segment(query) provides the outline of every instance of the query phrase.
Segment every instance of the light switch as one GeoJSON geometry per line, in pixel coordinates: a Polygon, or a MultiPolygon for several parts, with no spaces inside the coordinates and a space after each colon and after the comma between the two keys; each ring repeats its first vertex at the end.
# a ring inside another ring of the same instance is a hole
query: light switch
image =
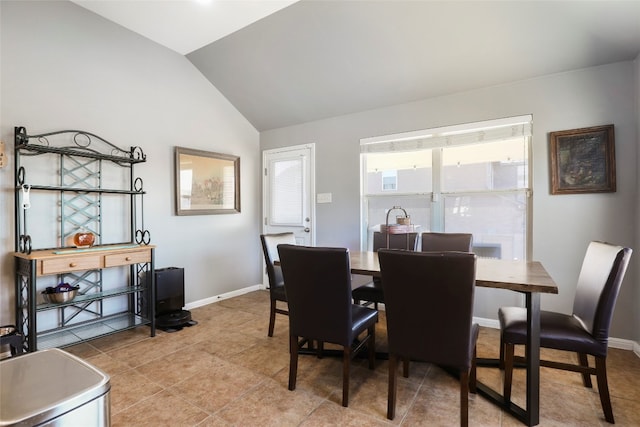
{"type": "Polygon", "coordinates": [[[331,203],[332,201],[332,193],[318,193],[317,196],[317,203],[331,203]]]}

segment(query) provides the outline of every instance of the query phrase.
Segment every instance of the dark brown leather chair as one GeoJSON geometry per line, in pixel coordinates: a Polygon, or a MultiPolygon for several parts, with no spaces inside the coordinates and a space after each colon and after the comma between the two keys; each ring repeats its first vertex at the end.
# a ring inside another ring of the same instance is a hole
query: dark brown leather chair
{"type": "MultiPolygon", "coordinates": [[[[614,418],[609,393],[606,369],[606,361],[609,329],[617,296],[633,250],[600,242],[591,242],[588,247],[583,262],[576,289],[572,315],[546,311],[540,311],[540,347],[577,353],[579,365],[543,360],[539,361],[541,366],[578,372],[582,374],[584,387],[592,387],[591,375],[596,375],[601,403],[606,421],[614,424],[614,418]],[[587,355],[595,356],[595,368],[588,365],[587,355]]],[[[515,360],[521,361],[522,357],[514,357],[514,346],[525,344],[527,332],[526,325],[526,309],[519,307],[504,307],[499,309],[499,316],[501,331],[501,349],[500,358],[505,370],[504,391],[505,402],[510,403],[513,365],[515,360]]]]}
{"type": "MultiPolygon", "coordinates": [[[[473,235],[469,233],[451,233],[429,232],[423,232],[416,242],[416,249],[425,252],[445,252],[449,251],[464,252],[472,252],[473,235]]],[[[405,377],[409,377],[409,360],[405,359],[403,363],[403,374],[405,377]]]]}
{"type": "MultiPolygon", "coordinates": [[[[417,233],[388,234],[380,232],[374,232],[373,239],[373,250],[376,252],[382,248],[402,249],[413,250],[416,243],[417,233]]],[[[356,304],[370,305],[373,302],[374,307],[377,311],[379,303],[384,303],[384,295],[381,283],[379,278],[373,278],[372,281],[358,287],[352,291],[352,296],[356,304]]]]}
{"type": "Polygon", "coordinates": [[[437,251],[449,251],[472,252],[473,238],[472,234],[468,233],[448,233],[426,232],[421,234],[420,239],[420,250],[424,252],[437,251]]]}
{"type": "Polygon", "coordinates": [[[289,390],[294,390],[296,385],[298,356],[298,350],[307,340],[318,341],[320,356],[324,342],[343,346],[343,389],[342,406],[348,407],[350,360],[363,348],[368,347],[369,363],[370,370],[374,368],[375,356],[375,326],[378,316],[377,310],[353,304],[351,298],[351,276],[348,250],[343,248],[327,248],[286,245],[279,245],[278,248],[289,307],[290,353],[289,390]]]}
{"type": "Polygon", "coordinates": [[[21,355],[24,350],[24,336],[17,331],[14,325],[4,325],[0,326],[0,330],[2,330],[2,335],[0,335],[0,346],[4,346],[5,344],[9,346],[11,356],[21,355]]]}
{"type": "Polygon", "coordinates": [[[389,353],[388,419],[395,418],[397,359],[405,360],[410,358],[454,369],[460,373],[460,413],[461,425],[468,426],[468,392],[475,392],[476,384],[475,350],[479,329],[478,325],[472,323],[474,297],[476,256],[472,253],[452,252],[417,252],[380,249],[379,256],[382,280],[385,296],[389,353]]]}
{"type": "Polygon", "coordinates": [[[288,311],[277,307],[277,301],[287,302],[287,300],[280,266],[274,265],[274,261],[278,260],[277,246],[280,244],[296,244],[294,233],[279,233],[277,234],[264,234],[260,235],[269,283],[270,301],[270,314],[268,332],[269,337],[273,336],[276,313],[286,315],[288,315],[288,311]]]}

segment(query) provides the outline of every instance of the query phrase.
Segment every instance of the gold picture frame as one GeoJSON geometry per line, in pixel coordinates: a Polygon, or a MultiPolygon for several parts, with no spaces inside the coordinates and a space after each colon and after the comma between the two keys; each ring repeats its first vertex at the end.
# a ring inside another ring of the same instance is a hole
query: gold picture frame
{"type": "Polygon", "coordinates": [[[175,147],[175,203],[176,215],[196,215],[240,213],[240,158],[237,156],[180,147],[175,147]]]}
{"type": "Polygon", "coordinates": [[[616,186],[614,124],[601,126],[552,132],[550,134],[551,174],[551,194],[569,194],[615,192],[616,186]]]}

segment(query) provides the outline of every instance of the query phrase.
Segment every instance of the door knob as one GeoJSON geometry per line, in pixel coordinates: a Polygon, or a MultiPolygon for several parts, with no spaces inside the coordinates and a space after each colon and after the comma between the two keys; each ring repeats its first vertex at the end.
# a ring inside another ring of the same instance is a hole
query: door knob
{"type": "Polygon", "coordinates": [[[309,227],[305,227],[304,230],[305,232],[309,233],[310,232],[310,228],[309,227]]]}

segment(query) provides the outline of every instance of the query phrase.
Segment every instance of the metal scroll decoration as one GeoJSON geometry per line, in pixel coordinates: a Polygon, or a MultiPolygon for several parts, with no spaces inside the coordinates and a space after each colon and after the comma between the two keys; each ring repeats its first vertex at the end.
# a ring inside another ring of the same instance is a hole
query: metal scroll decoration
{"type": "Polygon", "coordinates": [[[137,146],[133,146],[129,150],[119,147],[103,138],[90,132],[78,130],[65,130],[46,133],[35,135],[28,135],[25,127],[15,127],[15,146],[32,152],[32,156],[44,151],[37,148],[40,147],[47,147],[49,152],[57,152],[62,154],[77,155],[91,155],[118,163],[123,165],[129,164],[131,160],[142,162],[146,161],[146,156],[141,148],[137,146]],[[48,138],[67,134],[72,134],[71,141],[73,144],[62,145],[58,147],[54,147],[48,138]],[[101,143],[107,147],[108,154],[92,147],[94,143],[97,145],[101,143]]]}
{"type": "Polygon", "coordinates": [[[133,190],[141,194],[141,210],[140,208],[141,216],[141,228],[135,231],[135,239],[136,243],[141,244],[148,245],[150,242],[150,234],[149,230],[145,229],[144,224],[144,201],[143,180],[139,177],[134,180],[133,186],[133,190]]]}
{"type": "Polygon", "coordinates": [[[128,149],[121,148],[99,136],[87,131],[75,130],[64,130],[33,135],[29,135],[25,127],[15,127],[15,140],[16,164],[15,175],[16,195],[15,212],[17,221],[16,232],[16,250],[28,254],[32,252],[32,238],[27,232],[27,212],[31,206],[29,198],[30,190],[59,190],[61,199],[59,235],[63,245],[65,237],[79,228],[92,232],[101,238],[101,194],[109,193],[128,194],[139,197],[132,198],[132,218],[131,239],[137,243],[146,245],[150,243],[150,232],[144,228],[143,180],[130,175],[129,190],[103,188],[102,182],[102,161],[111,162],[118,166],[132,169],[133,164],[145,162],[147,157],[141,147],[133,146],[128,149]],[[37,156],[40,155],[53,155],[58,157],[60,181],[57,185],[49,186],[32,184],[26,176],[25,167],[20,164],[19,156],[37,156]],[[75,193],[77,196],[67,198],[66,194],[75,193]]]}

